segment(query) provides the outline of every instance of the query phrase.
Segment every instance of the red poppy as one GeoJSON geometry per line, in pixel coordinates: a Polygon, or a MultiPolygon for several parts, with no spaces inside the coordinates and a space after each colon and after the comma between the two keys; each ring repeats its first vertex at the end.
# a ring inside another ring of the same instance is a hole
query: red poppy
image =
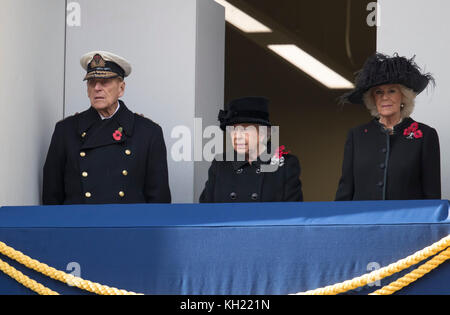
{"type": "Polygon", "coordinates": [[[411,134],[411,130],[408,128],[407,127],[404,131],[404,136],[407,136],[411,134]]]}
{"type": "Polygon", "coordinates": [[[276,154],[277,157],[280,158],[285,155],[286,155],[290,153],[290,151],[283,151],[285,150],[285,146],[283,145],[279,147],[276,154]]]}
{"type": "Polygon", "coordinates": [[[418,139],[423,137],[423,134],[421,130],[418,130],[414,132],[414,136],[417,140],[418,139]]]}
{"type": "Polygon", "coordinates": [[[116,130],[113,134],[113,136],[114,140],[119,141],[120,141],[122,137],[122,133],[118,130],[116,130]]]}
{"type": "Polygon", "coordinates": [[[412,133],[416,133],[414,132],[418,131],[419,126],[417,122],[413,122],[415,123],[412,123],[409,127],[404,130],[404,135],[406,136],[411,134],[412,133]]]}
{"type": "Polygon", "coordinates": [[[419,127],[417,122],[413,122],[415,123],[412,123],[410,127],[412,132],[416,132],[418,130],[418,126],[419,127]]]}

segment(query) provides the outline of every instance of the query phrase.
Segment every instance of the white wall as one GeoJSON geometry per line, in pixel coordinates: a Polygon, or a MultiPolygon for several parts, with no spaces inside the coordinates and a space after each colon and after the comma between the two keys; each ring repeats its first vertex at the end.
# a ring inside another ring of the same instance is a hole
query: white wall
{"type": "Polygon", "coordinates": [[[65,12],[65,2],[60,0],[41,0],[37,1],[21,0],[1,0],[0,5],[0,120],[1,138],[0,171],[0,206],[13,205],[32,205],[39,204],[41,187],[42,169],[55,122],[63,118],[64,44],[65,12]]]}
{"type": "Polygon", "coordinates": [[[410,57],[416,54],[416,62],[427,72],[431,72],[436,80],[436,88],[424,92],[418,96],[415,110],[412,117],[417,120],[436,128],[440,137],[442,174],[442,199],[450,199],[450,125],[448,121],[450,117],[450,41],[448,35],[450,28],[450,20],[447,15],[450,10],[450,1],[446,0],[379,0],[380,10],[380,24],[378,28],[377,50],[381,52],[391,54],[398,51],[399,55],[410,57]]]}
{"type": "MultiPolygon", "coordinates": [[[[196,97],[195,116],[202,119],[203,129],[211,125],[218,125],[218,113],[220,109],[223,109],[224,95],[225,29],[225,12],[223,7],[212,1],[197,1],[197,10],[196,77],[196,97]]],[[[210,162],[207,161],[195,162],[194,183],[194,202],[198,202],[200,195],[204,188],[205,183],[207,179],[210,162]]],[[[207,139],[200,144],[197,140],[194,145],[204,145],[209,140],[207,139]]]]}

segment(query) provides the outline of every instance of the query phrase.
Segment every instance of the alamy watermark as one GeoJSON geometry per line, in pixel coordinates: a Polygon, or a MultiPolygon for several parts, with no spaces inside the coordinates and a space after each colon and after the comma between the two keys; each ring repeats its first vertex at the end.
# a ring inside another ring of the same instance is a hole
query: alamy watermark
{"type": "MultiPolygon", "coordinates": [[[[375,271],[381,269],[381,265],[377,262],[370,262],[367,266],[367,271],[370,272],[375,271]]],[[[368,284],[369,287],[381,287],[381,280],[376,280],[375,282],[371,283],[368,284]]]]}
{"type": "Polygon", "coordinates": [[[77,2],[70,2],[67,4],[66,11],[67,11],[66,20],[67,26],[72,27],[80,27],[81,25],[81,5],[77,2]]]}
{"type": "Polygon", "coordinates": [[[380,4],[376,2],[371,2],[367,4],[366,10],[370,12],[367,17],[366,20],[368,26],[373,27],[375,26],[378,27],[380,26],[380,15],[381,11],[380,8],[380,4]]]}
{"type": "MultiPolygon", "coordinates": [[[[66,271],[67,271],[73,276],[79,278],[81,278],[81,267],[79,263],[77,262],[69,262],[71,263],[67,264],[66,271]]],[[[68,284],[70,286],[76,286],[74,282],[73,284],[72,281],[69,277],[67,285],[68,284]]]]}

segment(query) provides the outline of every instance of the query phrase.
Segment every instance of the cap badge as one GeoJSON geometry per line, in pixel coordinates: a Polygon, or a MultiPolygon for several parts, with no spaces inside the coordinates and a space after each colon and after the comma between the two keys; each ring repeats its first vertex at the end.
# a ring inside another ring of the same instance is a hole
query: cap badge
{"type": "Polygon", "coordinates": [[[90,64],[90,67],[93,68],[103,68],[107,65],[106,64],[104,60],[100,54],[96,54],[93,58],[90,64]]]}

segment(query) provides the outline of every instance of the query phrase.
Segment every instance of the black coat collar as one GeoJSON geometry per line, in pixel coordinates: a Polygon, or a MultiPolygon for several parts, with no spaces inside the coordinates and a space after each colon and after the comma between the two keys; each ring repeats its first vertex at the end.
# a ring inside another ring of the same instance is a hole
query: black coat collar
{"type": "MultiPolygon", "coordinates": [[[[404,118],[400,123],[395,126],[394,127],[394,133],[392,134],[403,134],[403,130],[409,127],[414,121],[412,118],[408,117],[406,118],[404,118]]],[[[386,129],[384,125],[380,123],[378,118],[376,118],[372,120],[372,121],[375,126],[380,129],[381,132],[385,133],[386,131],[386,129]]]]}
{"type": "Polygon", "coordinates": [[[78,116],[78,126],[77,131],[83,142],[82,149],[87,149],[111,144],[124,142],[129,137],[133,134],[135,116],[125,105],[122,101],[119,101],[120,107],[117,113],[112,118],[102,121],[97,111],[92,107],[78,116]],[[122,136],[120,140],[113,139],[113,133],[120,128],[123,128],[122,136]]]}
{"type": "MultiPolygon", "coordinates": [[[[233,169],[236,170],[243,168],[245,166],[250,166],[250,163],[247,161],[237,161],[237,154],[234,155],[234,160],[232,161],[233,169]]],[[[270,159],[267,161],[262,161],[260,158],[260,156],[258,156],[257,160],[251,163],[252,167],[253,165],[259,168],[261,164],[268,164],[272,161],[270,159]]]]}
{"type": "Polygon", "coordinates": [[[85,133],[87,133],[92,126],[96,123],[100,122],[101,120],[100,116],[96,110],[92,107],[89,108],[89,109],[79,114],[77,121],[77,132],[80,137],[85,133]]]}
{"type": "Polygon", "coordinates": [[[120,107],[120,108],[118,112],[114,115],[112,119],[115,119],[119,125],[123,128],[124,133],[128,136],[132,136],[134,130],[134,126],[135,116],[125,105],[125,103],[120,100],[119,99],[120,107]]]}

